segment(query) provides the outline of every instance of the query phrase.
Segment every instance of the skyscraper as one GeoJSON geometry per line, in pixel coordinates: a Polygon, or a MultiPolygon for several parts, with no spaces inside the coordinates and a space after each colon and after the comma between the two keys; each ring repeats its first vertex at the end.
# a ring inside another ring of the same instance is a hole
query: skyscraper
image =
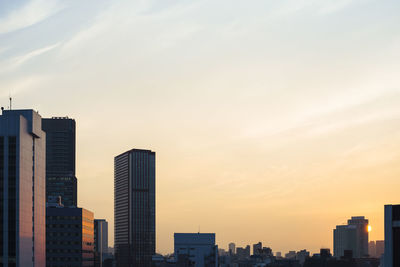
{"type": "Polygon", "coordinates": [[[51,118],[46,118],[42,119],[42,128],[46,133],[46,194],[47,200],[51,197],[56,197],[61,196],[64,206],[77,206],[77,179],[75,176],[75,162],[76,154],[75,150],[76,136],[76,129],[75,120],[64,117],[55,117],[51,118]]]}
{"type": "Polygon", "coordinates": [[[384,259],[384,267],[400,267],[400,205],[385,205],[385,212],[384,210],[385,218],[385,238],[384,259]]]}
{"type": "Polygon", "coordinates": [[[149,150],[133,149],[115,157],[114,162],[114,205],[115,227],[115,250],[116,262],[118,267],[147,267],[151,266],[151,260],[152,256],[155,252],[155,182],[155,153],[149,150]]]}
{"type": "Polygon", "coordinates": [[[5,110],[0,117],[0,229],[0,252],[1,266],[36,267],[45,267],[45,134],[42,130],[40,114],[32,110],[5,110]]]}
{"type": "Polygon", "coordinates": [[[360,216],[358,217],[353,217],[348,220],[348,225],[341,225],[337,226],[334,230],[334,256],[338,258],[343,257],[346,250],[351,251],[354,258],[360,258],[368,256],[368,220],[363,217],[365,216],[360,216]]]}

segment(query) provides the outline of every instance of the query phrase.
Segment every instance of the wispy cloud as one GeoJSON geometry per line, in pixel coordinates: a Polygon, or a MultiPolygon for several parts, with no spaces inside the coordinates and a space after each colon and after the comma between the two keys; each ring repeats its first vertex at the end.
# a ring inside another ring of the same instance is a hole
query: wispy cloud
{"type": "Polygon", "coordinates": [[[44,20],[54,14],[61,10],[64,6],[60,1],[56,0],[33,0],[19,8],[13,11],[6,16],[0,19],[0,34],[11,32],[31,26],[39,22],[44,20]]]}
{"type": "Polygon", "coordinates": [[[4,73],[5,72],[14,70],[22,65],[28,61],[49,51],[54,49],[60,45],[61,44],[57,43],[42,48],[31,51],[23,55],[18,56],[7,60],[0,63],[0,73],[4,73]]]}

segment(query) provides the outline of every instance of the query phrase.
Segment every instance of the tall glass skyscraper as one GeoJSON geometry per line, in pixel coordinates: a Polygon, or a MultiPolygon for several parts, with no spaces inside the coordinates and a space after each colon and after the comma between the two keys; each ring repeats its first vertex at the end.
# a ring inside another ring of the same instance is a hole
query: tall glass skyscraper
{"type": "Polygon", "coordinates": [[[115,157],[114,162],[114,205],[115,227],[115,251],[117,267],[150,267],[152,256],[155,252],[155,152],[148,150],[133,149],[115,157]]]}
{"type": "Polygon", "coordinates": [[[0,266],[37,267],[42,267],[46,265],[45,258],[45,140],[46,136],[41,127],[41,116],[33,110],[5,110],[0,117],[0,237],[0,266]]]}
{"type": "Polygon", "coordinates": [[[75,120],[65,117],[55,117],[51,118],[46,118],[42,119],[42,128],[46,133],[46,195],[47,199],[52,198],[62,197],[63,204],[66,206],[77,206],[77,179],[75,175],[76,148],[76,127],[75,120]]]}

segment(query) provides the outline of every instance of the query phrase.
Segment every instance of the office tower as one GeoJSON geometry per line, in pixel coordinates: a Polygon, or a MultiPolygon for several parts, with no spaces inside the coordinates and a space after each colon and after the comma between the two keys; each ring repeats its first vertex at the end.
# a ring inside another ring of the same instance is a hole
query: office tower
{"type": "Polygon", "coordinates": [[[229,249],[229,254],[231,255],[235,255],[236,253],[236,247],[235,243],[229,243],[228,247],[229,249]]]}
{"type": "Polygon", "coordinates": [[[41,116],[33,110],[4,110],[0,118],[0,232],[0,252],[1,266],[36,267],[45,266],[45,135],[41,127],[41,116]]]}
{"type": "Polygon", "coordinates": [[[150,267],[152,255],[155,254],[155,186],[155,152],[148,150],[133,149],[115,157],[114,162],[114,205],[115,227],[115,254],[117,267],[150,267]]]}
{"type": "Polygon", "coordinates": [[[295,259],[296,257],[296,251],[289,251],[289,252],[285,254],[285,258],[288,259],[295,259]]]}
{"type": "Polygon", "coordinates": [[[258,244],[253,244],[253,255],[260,255],[262,251],[262,243],[260,242],[256,243],[258,244]]]}
{"type": "Polygon", "coordinates": [[[375,248],[376,250],[375,257],[380,258],[384,253],[384,240],[376,240],[375,244],[375,248]]]}
{"type": "Polygon", "coordinates": [[[58,203],[54,203],[48,202],[46,210],[46,266],[50,267],[57,266],[73,267],[94,266],[94,216],[92,212],[85,209],[71,206],[64,207],[58,203]]]}
{"type": "Polygon", "coordinates": [[[103,267],[103,262],[106,258],[108,255],[108,223],[106,220],[102,219],[95,219],[94,222],[94,239],[95,261],[95,266],[103,267]]]}
{"type": "Polygon", "coordinates": [[[337,258],[343,257],[346,250],[351,251],[354,258],[360,258],[368,256],[368,220],[361,216],[359,217],[353,217],[348,220],[348,225],[341,225],[337,226],[334,230],[334,256],[337,258]]]}
{"type": "Polygon", "coordinates": [[[384,267],[400,267],[400,205],[385,205],[384,215],[385,217],[385,238],[384,259],[384,267]]]}
{"type": "Polygon", "coordinates": [[[174,233],[174,251],[175,261],[177,262],[177,266],[185,266],[208,267],[212,267],[210,266],[218,267],[218,247],[215,243],[215,233],[174,233]]]}
{"type": "Polygon", "coordinates": [[[77,179],[75,176],[75,153],[76,131],[75,120],[64,117],[55,117],[51,118],[46,118],[42,119],[42,128],[46,133],[46,198],[61,196],[65,206],[77,206],[77,179]]]}

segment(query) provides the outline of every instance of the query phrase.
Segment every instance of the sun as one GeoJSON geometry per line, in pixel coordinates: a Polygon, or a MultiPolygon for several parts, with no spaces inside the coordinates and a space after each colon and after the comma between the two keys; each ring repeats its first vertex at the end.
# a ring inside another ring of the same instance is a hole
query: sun
{"type": "Polygon", "coordinates": [[[369,224],[367,228],[368,232],[371,232],[372,228],[369,224]]]}

